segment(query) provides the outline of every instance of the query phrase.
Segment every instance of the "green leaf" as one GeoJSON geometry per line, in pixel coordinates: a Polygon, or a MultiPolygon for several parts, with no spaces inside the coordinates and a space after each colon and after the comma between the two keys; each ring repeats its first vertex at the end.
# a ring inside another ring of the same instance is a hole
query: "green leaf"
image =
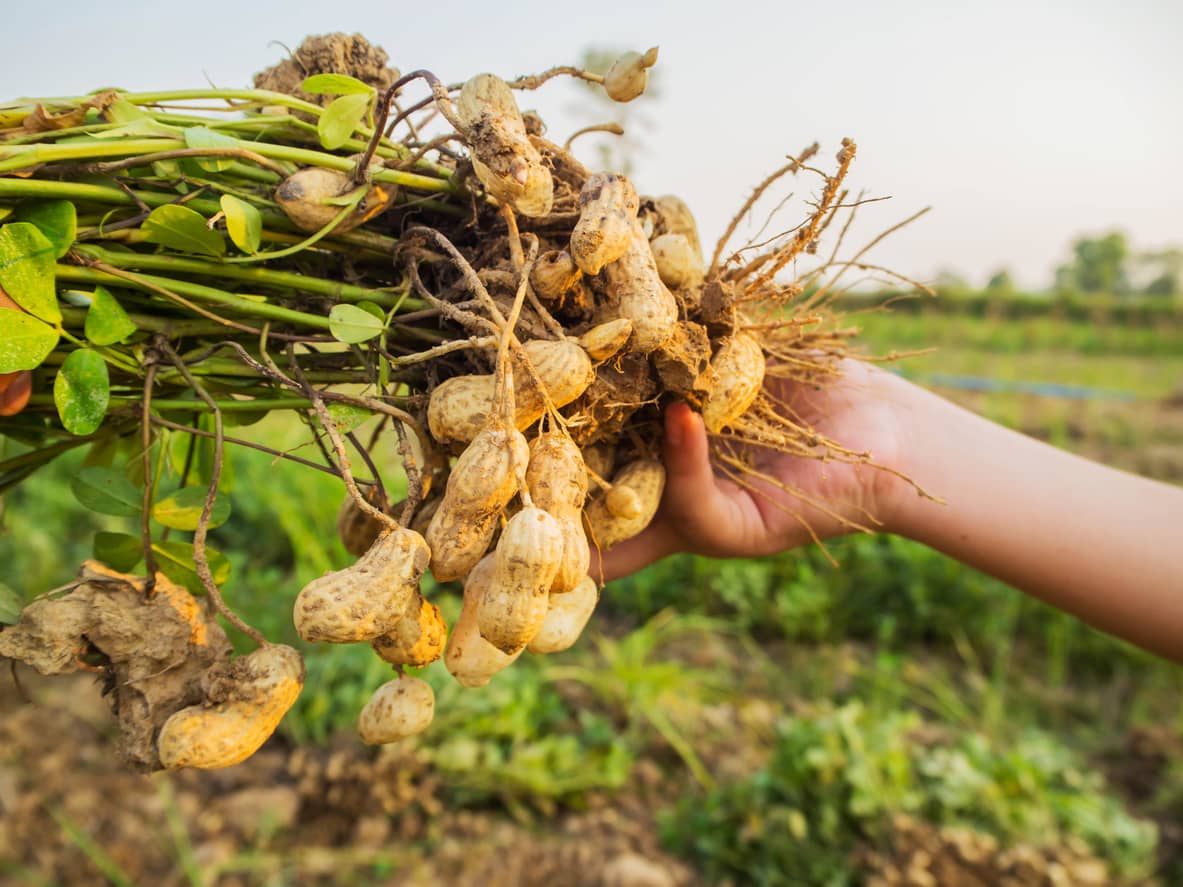
{"type": "Polygon", "coordinates": [[[330,95],[371,94],[375,92],[374,88],[358,79],[347,75],[331,73],[324,73],[311,76],[305,79],[301,84],[300,88],[305,92],[312,94],[330,95]]]}
{"type": "Polygon", "coordinates": [[[20,621],[20,614],[25,602],[14,590],[0,581],[0,624],[13,625],[20,621]]]}
{"type": "Polygon", "coordinates": [[[9,222],[0,229],[0,285],[14,301],[31,314],[50,323],[59,323],[62,318],[55,294],[55,247],[37,227],[29,222],[9,222]]]}
{"type": "Polygon", "coordinates": [[[154,209],[143,223],[142,229],[148,242],[156,243],[179,251],[217,257],[223,256],[226,250],[225,240],[221,232],[208,228],[206,219],[194,210],[184,206],[169,204],[154,209]]]}
{"type": "Polygon", "coordinates": [[[62,258],[75,241],[77,217],[74,204],[67,200],[37,200],[21,202],[11,220],[28,222],[36,226],[53,246],[55,251],[55,258],[62,258]]]}
{"type": "Polygon", "coordinates": [[[331,309],[329,319],[331,333],[339,341],[352,344],[366,341],[380,334],[384,327],[384,322],[363,309],[349,304],[338,304],[331,309]]]}
{"type": "MultiPolygon", "coordinates": [[[[195,126],[184,129],[184,139],[187,147],[199,149],[215,149],[238,148],[239,144],[236,139],[203,126],[195,126]]],[[[196,158],[195,162],[199,168],[208,172],[218,172],[226,169],[232,164],[233,159],[229,157],[196,158]]]]}
{"type": "Polygon", "coordinates": [[[228,234],[235,245],[244,252],[250,254],[256,254],[261,243],[262,223],[261,214],[255,206],[230,194],[224,194],[220,199],[220,205],[225,217],[228,234]]]}
{"type": "MultiPolygon", "coordinates": [[[[193,546],[188,543],[173,541],[154,542],[152,548],[157,557],[159,571],[173,581],[183,585],[193,594],[202,594],[205,590],[196,573],[193,557],[193,546]]],[[[229,578],[231,567],[229,560],[219,552],[207,547],[206,554],[212,576],[216,584],[221,585],[229,578]]]]}
{"type": "Polygon", "coordinates": [[[136,326],[113,295],[102,285],[96,287],[91,304],[87,312],[84,328],[86,337],[92,344],[102,346],[115,344],[122,341],[136,331],[136,326]]]}
{"type": "Polygon", "coordinates": [[[54,328],[30,315],[12,309],[0,309],[0,373],[36,368],[54,348],[59,340],[59,333],[54,328]]]}
{"type": "Polygon", "coordinates": [[[122,533],[108,532],[96,532],[93,544],[93,554],[96,560],[119,572],[129,573],[143,558],[143,543],[140,537],[122,533]]]}
{"type": "MultiPolygon", "coordinates": [[[[207,492],[205,488],[192,486],[181,489],[158,501],[153,508],[153,517],[164,526],[185,531],[193,531],[197,528],[207,492]]],[[[215,500],[209,524],[210,528],[221,526],[230,516],[230,500],[223,496],[215,500]]]]}
{"type": "Polygon", "coordinates": [[[333,150],[342,146],[352,135],[367,113],[371,102],[371,94],[351,94],[335,99],[324,111],[318,120],[317,129],[321,144],[326,150],[333,150]]]}
{"type": "Polygon", "coordinates": [[[363,300],[356,303],[357,307],[370,314],[384,323],[386,319],[386,313],[384,308],[371,300],[363,300]]]}
{"type": "Polygon", "coordinates": [[[150,115],[139,107],[124,98],[120,97],[108,104],[104,111],[104,115],[109,122],[124,124],[142,120],[151,120],[150,115]]]}
{"type": "Polygon", "coordinates": [[[106,363],[98,353],[89,349],[80,349],[70,353],[60,368],[54,382],[54,401],[64,427],[73,434],[81,436],[91,434],[101,425],[109,404],[109,376],[106,363]]]}
{"type": "Polygon", "coordinates": [[[80,469],[71,479],[71,489],[76,499],[85,507],[94,512],[121,517],[129,517],[139,515],[142,509],[142,491],[137,487],[120,471],[113,468],[91,466],[80,469]]]}
{"type": "Polygon", "coordinates": [[[334,424],[341,434],[346,434],[354,430],[362,424],[373,415],[369,410],[351,404],[341,403],[333,403],[327,407],[334,424]]]}

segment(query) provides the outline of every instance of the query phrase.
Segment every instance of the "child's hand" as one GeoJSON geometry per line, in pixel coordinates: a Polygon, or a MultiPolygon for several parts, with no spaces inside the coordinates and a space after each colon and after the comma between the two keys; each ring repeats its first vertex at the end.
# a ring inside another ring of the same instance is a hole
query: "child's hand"
{"type": "MultiPolygon", "coordinates": [[[[715,472],[709,462],[708,439],[701,417],[684,404],[674,404],[666,410],[664,460],[668,476],[664,497],[655,521],[641,534],[602,554],[604,580],[629,574],[669,554],[683,551],[719,557],[763,556],[850,531],[855,524],[873,529],[884,529],[900,496],[914,493],[896,474],[865,465],[792,456],[766,449],[752,450],[751,461],[758,474],[737,474],[739,482],[715,472]]],[[[903,451],[901,414],[911,387],[891,374],[849,359],[838,364],[842,377],[819,389],[770,380],[768,390],[807,426],[856,452],[868,452],[876,463],[897,471],[903,451]]]]}

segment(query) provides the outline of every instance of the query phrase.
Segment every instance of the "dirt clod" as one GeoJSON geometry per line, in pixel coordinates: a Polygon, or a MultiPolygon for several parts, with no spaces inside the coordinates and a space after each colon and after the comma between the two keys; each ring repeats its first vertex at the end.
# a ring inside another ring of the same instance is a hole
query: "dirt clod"
{"type": "Polygon", "coordinates": [[[255,75],[254,84],[256,88],[289,94],[312,103],[327,106],[336,96],[308,94],[299,87],[307,77],[325,73],[347,74],[379,90],[387,89],[399,76],[399,72],[388,65],[389,57],[384,49],[370,43],[360,34],[335,33],[307,37],[289,57],[255,75]]]}

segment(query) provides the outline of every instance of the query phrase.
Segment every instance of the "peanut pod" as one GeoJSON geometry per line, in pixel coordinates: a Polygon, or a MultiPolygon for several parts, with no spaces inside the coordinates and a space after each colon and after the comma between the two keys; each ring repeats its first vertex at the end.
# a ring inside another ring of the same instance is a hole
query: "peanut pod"
{"type": "Polygon", "coordinates": [[[755,338],[740,331],[725,341],[711,360],[713,381],[703,409],[704,422],[708,431],[716,433],[735,422],[754,403],[762,388],[766,364],[762,348],[755,338]]]}
{"type": "Polygon", "coordinates": [[[410,601],[403,615],[390,631],[371,641],[371,645],[380,658],[391,664],[415,667],[423,667],[438,659],[443,653],[447,636],[447,627],[437,606],[427,600],[417,591],[410,601]]]}
{"type": "Polygon", "coordinates": [[[570,252],[579,269],[590,276],[599,273],[604,267],[620,258],[629,248],[639,207],[639,198],[631,182],[625,176],[609,173],[597,173],[590,176],[582,187],[579,197],[580,216],[572,232],[570,240],[570,252]]]}
{"type": "Polygon", "coordinates": [[[643,459],[626,464],[612,479],[612,491],[625,490],[629,493],[617,493],[619,516],[609,509],[606,495],[592,500],[584,511],[590,538],[601,550],[609,549],[617,544],[640,533],[652,520],[660,503],[665,483],[665,469],[657,460],[643,459]],[[627,500],[627,512],[623,506],[627,500]]]}
{"type": "MultiPolygon", "coordinates": [[[[357,187],[348,173],[321,167],[309,167],[300,170],[283,180],[274,192],[275,201],[294,224],[302,230],[312,232],[320,230],[344,210],[340,199],[357,187]]],[[[354,210],[336,225],[333,233],[344,233],[373,218],[391,206],[397,193],[397,187],[385,184],[371,184],[361,201],[354,210]]]]}
{"type": "Polygon", "coordinates": [[[632,321],[627,318],[618,318],[595,326],[580,336],[577,340],[594,362],[602,362],[617,354],[627,342],[633,331],[632,321]]]}
{"type": "Polygon", "coordinates": [[[488,555],[473,568],[465,582],[462,609],[454,625],[448,641],[444,659],[447,669],[462,686],[473,688],[485,686],[494,675],[510,665],[520,655],[521,649],[510,655],[506,655],[480,636],[477,620],[477,612],[479,604],[496,571],[496,555],[488,555]]]}
{"type": "Polygon", "coordinates": [[[433,720],[435,699],[431,687],[423,679],[407,675],[400,675],[377,689],[359,714],[358,729],[360,737],[368,744],[387,744],[423,732],[433,720]]]}
{"type": "Polygon", "coordinates": [[[294,608],[295,627],[301,638],[310,642],[348,643],[371,640],[390,631],[400,619],[410,601],[417,593],[419,581],[430,560],[430,552],[424,538],[411,529],[399,528],[385,532],[356,563],[342,570],[329,573],[307,584],[297,596],[294,608]]]}
{"type": "Polygon", "coordinates": [[[477,611],[477,624],[481,636],[504,654],[513,654],[525,647],[541,627],[547,612],[550,588],[560,567],[563,553],[563,535],[557,520],[540,508],[526,507],[507,522],[496,547],[494,575],[482,594],[477,611]]]}
{"type": "Polygon", "coordinates": [[[584,577],[569,593],[551,597],[548,611],[542,626],[526,648],[533,654],[546,654],[559,652],[569,649],[579,637],[590,618],[599,598],[599,589],[592,577],[584,577]]]}
{"type": "Polygon", "coordinates": [[[639,225],[634,221],[628,247],[620,258],[605,267],[604,274],[610,293],[618,300],[618,316],[630,319],[633,324],[633,335],[630,346],[631,350],[646,354],[666,343],[673,336],[678,317],[677,301],[661,279],[649,243],[639,225]]]}
{"type": "Polygon", "coordinates": [[[587,472],[580,451],[567,435],[557,432],[547,432],[538,435],[530,444],[530,460],[526,475],[527,486],[535,504],[557,520],[563,538],[561,562],[550,590],[552,595],[571,591],[587,573],[590,561],[590,549],[582,522],[581,515],[588,488],[587,472]]]}
{"type": "Polygon", "coordinates": [[[493,425],[478,433],[456,462],[449,476],[442,501],[432,517],[425,536],[431,551],[431,570],[438,581],[451,581],[467,574],[485,553],[492,538],[498,515],[517,491],[516,465],[524,470],[529,458],[529,444],[520,432],[493,425]]]}
{"type": "Polygon", "coordinates": [[[162,764],[169,769],[187,767],[214,769],[235,765],[252,755],[274,731],[299,694],[305,678],[304,663],[299,653],[288,645],[267,645],[224,665],[215,666],[206,677],[206,702],[183,709],[173,714],[162,727],[156,744],[162,764]]]}

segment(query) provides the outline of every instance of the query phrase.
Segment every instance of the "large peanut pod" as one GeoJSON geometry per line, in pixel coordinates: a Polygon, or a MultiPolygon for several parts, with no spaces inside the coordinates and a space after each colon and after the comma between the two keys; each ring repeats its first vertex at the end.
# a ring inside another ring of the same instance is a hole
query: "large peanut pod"
{"type": "Polygon", "coordinates": [[[553,179],[538,150],[529,139],[524,122],[511,90],[505,82],[493,74],[483,73],[475,76],[463,85],[456,106],[457,113],[465,129],[464,136],[472,151],[473,170],[490,194],[501,202],[508,203],[524,215],[534,217],[549,214],[553,204],[553,179]]]}
{"type": "Polygon", "coordinates": [[[431,687],[422,679],[408,675],[400,675],[377,689],[359,714],[358,729],[360,737],[368,744],[387,744],[423,732],[433,721],[435,699],[431,687]]]}
{"type": "Polygon", "coordinates": [[[673,335],[678,318],[678,306],[674,296],[662,281],[649,244],[638,224],[634,222],[628,248],[620,258],[605,267],[604,273],[610,292],[619,300],[618,315],[633,321],[633,335],[630,346],[631,350],[646,354],[666,343],[673,335]]]}
{"type": "Polygon", "coordinates": [[[480,635],[503,653],[513,654],[525,647],[541,627],[549,605],[549,592],[561,563],[563,551],[563,535],[557,521],[541,508],[526,507],[508,521],[498,542],[495,554],[495,573],[479,602],[477,617],[480,635]]]}
{"type": "Polygon", "coordinates": [[[590,176],[582,187],[579,197],[580,217],[571,234],[570,252],[580,270],[589,275],[597,274],[607,265],[617,260],[628,250],[634,228],[639,207],[639,199],[634,187],[626,177],[611,173],[597,173],[590,176]]]}
{"type": "MultiPolygon", "coordinates": [[[[446,380],[432,391],[428,406],[428,422],[432,437],[441,442],[465,442],[473,440],[489,420],[495,396],[495,375],[463,375],[446,380]]],[[[567,405],[584,393],[596,376],[589,354],[573,339],[557,341],[537,339],[526,343],[523,349],[555,408],[567,405]]],[[[541,418],[546,408],[546,401],[531,373],[525,367],[515,368],[515,426],[522,431],[541,418]]]]}
{"type": "MultiPolygon", "coordinates": [[[[343,211],[343,206],[329,202],[357,187],[348,173],[321,167],[307,167],[296,172],[282,181],[274,192],[275,201],[294,224],[302,230],[312,232],[321,230],[343,211]]],[[[334,233],[343,233],[375,217],[391,205],[397,193],[397,187],[384,184],[372,184],[356,208],[335,226],[334,233]]]]}
{"type": "Polygon", "coordinates": [[[698,255],[685,235],[668,233],[653,238],[650,243],[659,275],[664,284],[674,289],[684,289],[702,285],[705,274],[703,259],[698,255]]]}
{"type": "Polygon", "coordinates": [[[370,644],[381,659],[394,665],[404,665],[412,667],[423,667],[440,658],[443,653],[447,636],[447,627],[438,607],[416,592],[402,617],[389,632],[374,639],[370,644]]]}
{"type": "Polygon", "coordinates": [[[535,504],[557,520],[563,537],[561,562],[550,590],[551,594],[562,594],[573,589],[587,573],[590,561],[590,549],[580,515],[589,489],[586,467],[579,449],[566,434],[547,432],[539,435],[530,443],[530,460],[526,475],[527,486],[535,504]]]}
{"type": "Polygon", "coordinates": [[[703,408],[703,418],[708,431],[717,432],[730,425],[746,412],[759,395],[763,384],[766,363],[762,348],[755,338],[740,331],[725,341],[711,360],[712,378],[711,388],[703,408]]]}
{"type": "Polygon", "coordinates": [[[187,767],[214,769],[235,765],[252,755],[274,731],[299,694],[305,678],[305,667],[300,654],[293,648],[283,645],[267,645],[216,669],[218,673],[209,677],[206,702],[175,712],[164,724],[156,742],[162,764],[169,769],[187,767]]]}
{"type": "Polygon", "coordinates": [[[614,513],[609,507],[607,494],[591,501],[585,510],[590,540],[602,550],[607,550],[625,540],[636,536],[649,525],[657,511],[665,486],[665,469],[657,460],[643,459],[626,464],[613,478],[613,506],[619,514],[614,513]],[[622,508],[627,499],[628,505],[622,508]]]}
{"type": "Polygon", "coordinates": [[[592,577],[584,577],[570,593],[551,597],[548,612],[541,628],[528,645],[527,650],[534,654],[546,654],[559,652],[569,649],[579,637],[590,618],[599,598],[599,589],[592,577]]]}
{"type": "Polygon", "coordinates": [[[453,626],[448,641],[444,659],[447,669],[462,686],[473,688],[485,686],[494,675],[509,666],[522,653],[521,649],[511,655],[504,654],[480,635],[477,619],[478,606],[496,571],[496,555],[488,555],[474,567],[466,579],[461,613],[453,626]]]}
{"type": "Polygon", "coordinates": [[[371,640],[390,631],[398,621],[417,592],[419,581],[430,560],[430,551],[423,537],[406,527],[385,532],[353,566],[317,578],[303,588],[296,599],[293,615],[296,629],[302,639],[309,642],[350,643],[371,640]]]}
{"type": "Polygon", "coordinates": [[[431,551],[431,571],[438,581],[449,581],[466,575],[485,553],[492,538],[498,515],[517,491],[517,479],[513,466],[526,466],[529,455],[528,442],[520,432],[494,425],[478,433],[455,463],[449,476],[443,499],[428,525],[426,539],[431,551]]]}

